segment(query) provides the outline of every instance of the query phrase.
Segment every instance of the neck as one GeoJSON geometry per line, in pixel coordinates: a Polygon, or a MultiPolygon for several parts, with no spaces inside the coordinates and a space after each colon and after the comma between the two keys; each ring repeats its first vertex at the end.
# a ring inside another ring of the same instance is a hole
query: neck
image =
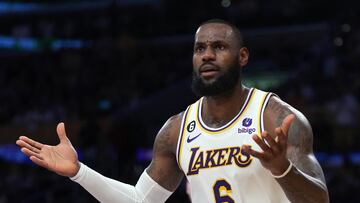
{"type": "Polygon", "coordinates": [[[234,89],[234,90],[223,95],[209,96],[204,97],[202,105],[202,116],[201,114],[203,120],[208,126],[217,128],[223,126],[235,117],[238,113],[244,104],[248,94],[249,89],[239,84],[234,89]]]}

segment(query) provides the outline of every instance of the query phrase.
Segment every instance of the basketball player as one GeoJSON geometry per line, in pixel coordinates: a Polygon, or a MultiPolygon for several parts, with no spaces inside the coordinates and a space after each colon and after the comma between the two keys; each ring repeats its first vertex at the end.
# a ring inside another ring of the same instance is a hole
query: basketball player
{"type": "Polygon", "coordinates": [[[242,85],[241,69],[248,63],[249,53],[243,42],[240,31],[230,23],[219,20],[211,20],[202,24],[196,32],[193,56],[193,82],[192,87],[195,93],[202,97],[183,112],[170,118],[160,130],[155,140],[152,161],[140,177],[136,185],[132,186],[103,176],[78,161],[76,152],[67,137],[63,123],[58,124],[57,133],[60,139],[60,144],[53,146],[42,144],[22,135],[16,142],[24,153],[35,163],[56,173],[70,178],[81,185],[98,200],[102,202],[121,202],[128,203],[135,202],[158,203],[165,202],[177,187],[185,175],[190,184],[191,198],[194,203],[253,203],[314,202],[318,203],[329,202],[327,189],[322,170],[313,153],[313,135],[309,122],[301,113],[283,101],[277,95],[242,85]]]}

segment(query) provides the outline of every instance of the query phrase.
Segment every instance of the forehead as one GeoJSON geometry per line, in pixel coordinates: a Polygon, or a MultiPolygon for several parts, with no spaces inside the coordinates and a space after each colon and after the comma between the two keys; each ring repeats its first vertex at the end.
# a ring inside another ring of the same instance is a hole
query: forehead
{"type": "Polygon", "coordinates": [[[195,43],[200,42],[205,42],[223,41],[227,42],[225,41],[231,42],[229,41],[234,40],[234,34],[232,29],[229,25],[218,23],[210,23],[200,26],[198,29],[195,36],[195,43]]]}

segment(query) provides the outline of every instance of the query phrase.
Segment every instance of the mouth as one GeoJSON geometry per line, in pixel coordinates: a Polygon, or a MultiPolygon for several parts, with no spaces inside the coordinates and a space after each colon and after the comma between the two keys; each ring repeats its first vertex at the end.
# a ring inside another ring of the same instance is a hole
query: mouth
{"type": "Polygon", "coordinates": [[[201,66],[199,71],[200,75],[201,76],[205,78],[210,78],[216,76],[220,71],[218,67],[214,65],[207,64],[202,66],[201,66]]]}

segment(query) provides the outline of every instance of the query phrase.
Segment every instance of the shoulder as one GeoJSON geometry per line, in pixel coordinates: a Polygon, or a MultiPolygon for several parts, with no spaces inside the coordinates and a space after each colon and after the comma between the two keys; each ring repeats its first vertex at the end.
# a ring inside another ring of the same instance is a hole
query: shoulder
{"type": "Polygon", "coordinates": [[[307,120],[303,114],[301,112],[282,100],[277,96],[273,95],[274,96],[271,96],[267,105],[264,113],[268,116],[276,117],[277,122],[282,121],[286,116],[290,114],[294,114],[298,120],[299,119],[300,119],[307,122],[307,120]]]}
{"type": "Polygon", "coordinates": [[[184,112],[182,112],[178,114],[170,117],[165,123],[159,131],[155,139],[154,148],[154,150],[158,150],[169,153],[175,153],[176,151],[178,136],[180,131],[182,119],[184,114],[184,112]]]}
{"type": "Polygon", "coordinates": [[[308,120],[301,112],[282,100],[276,96],[271,96],[267,105],[265,109],[264,116],[264,124],[265,130],[269,131],[271,135],[273,131],[276,127],[281,126],[282,122],[286,116],[290,114],[294,114],[295,118],[289,129],[289,144],[296,146],[300,144],[299,142],[308,142],[308,147],[303,149],[309,152],[312,151],[312,144],[313,136],[311,126],[308,120]]]}

